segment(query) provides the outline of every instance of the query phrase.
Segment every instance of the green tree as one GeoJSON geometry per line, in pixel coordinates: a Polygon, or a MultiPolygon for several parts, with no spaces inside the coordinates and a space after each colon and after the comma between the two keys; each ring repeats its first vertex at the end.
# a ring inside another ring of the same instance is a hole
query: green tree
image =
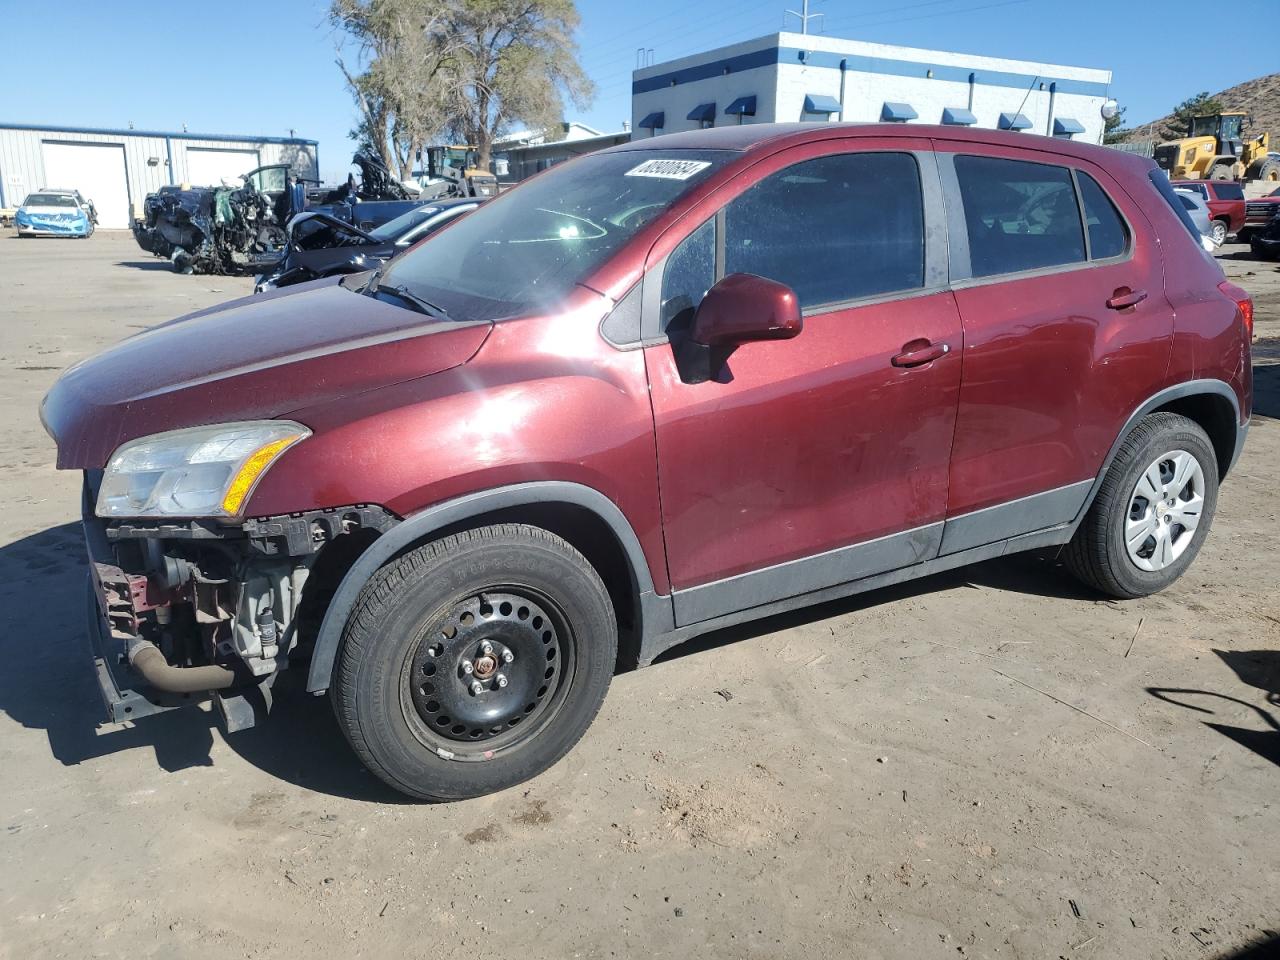
{"type": "Polygon", "coordinates": [[[1127,108],[1120,105],[1112,118],[1104,118],[1103,144],[1111,144],[1124,141],[1128,136],[1130,132],[1124,125],[1124,115],[1127,108]]]}
{"type": "Polygon", "coordinates": [[[1166,124],[1163,133],[1166,139],[1177,139],[1189,136],[1191,131],[1194,117],[1217,114],[1224,109],[1223,103],[1204,91],[1183,101],[1174,108],[1170,122],[1166,124]]]}
{"type": "Polygon", "coordinates": [[[476,149],[478,166],[488,168],[492,145],[503,130],[518,122],[532,129],[547,127],[562,118],[565,97],[580,108],[589,104],[595,88],[578,63],[576,42],[572,36],[580,19],[573,0],[458,0],[453,27],[462,42],[450,66],[449,97],[453,129],[476,149]]]}

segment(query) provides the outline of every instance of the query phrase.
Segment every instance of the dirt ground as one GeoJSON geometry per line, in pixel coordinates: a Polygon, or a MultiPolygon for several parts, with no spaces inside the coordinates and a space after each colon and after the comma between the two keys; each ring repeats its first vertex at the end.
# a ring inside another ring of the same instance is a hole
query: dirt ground
{"type": "Polygon", "coordinates": [[[537,780],[497,796],[443,807],[403,803],[358,766],[322,699],[285,695],[267,726],[224,739],[209,714],[193,710],[150,718],[129,727],[103,727],[83,634],[83,552],[76,525],[79,477],[53,471],[54,449],[37,421],[38,401],[61,369],[140,328],[249,290],[249,280],[179,276],[139,253],[128,234],[100,233],[88,241],[21,241],[0,234],[0,491],[0,601],[9,626],[0,634],[0,957],[572,958],[1186,958],[1231,956],[1280,929],[1280,561],[1276,491],[1280,439],[1280,271],[1228,246],[1223,265],[1258,298],[1257,411],[1243,460],[1225,485],[1212,535],[1192,571],[1167,594],[1120,604],[1086,593],[1049,560],[1015,557],[704,638],[649,669],[618,677],[597,723],[569,757],[537,780]]]}

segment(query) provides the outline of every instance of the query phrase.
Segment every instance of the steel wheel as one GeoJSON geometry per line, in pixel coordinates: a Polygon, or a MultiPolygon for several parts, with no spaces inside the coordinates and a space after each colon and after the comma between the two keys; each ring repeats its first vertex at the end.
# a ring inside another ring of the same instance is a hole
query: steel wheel
{"type": "Polygon", "coordinates": [[[1139,569],[1152,572],[1162,570],[1175,563],[1191,543],[1204,510],[1205,480],[1203,469],[1195,456],[1184,450],[1174,450],[1163,454],[1148,466],[1140,476],[1130,496],[1124,539],[1129,558],[1139,569]]]}
{"type": "Polygon", "coordinates": [[[491,591],[477,592],[456,603],[426,625],[408,663],[403,685],[406,719],[417,737],[438,753],[443,749],[461,760],[468,759],[467,744],[475,745],[475,759],[489,759],[493,753],[533,736],[555,711],[561,690],[571,677],[575,658],[573,636],[555,602],[524,587],[496,587],[491,591]]]}

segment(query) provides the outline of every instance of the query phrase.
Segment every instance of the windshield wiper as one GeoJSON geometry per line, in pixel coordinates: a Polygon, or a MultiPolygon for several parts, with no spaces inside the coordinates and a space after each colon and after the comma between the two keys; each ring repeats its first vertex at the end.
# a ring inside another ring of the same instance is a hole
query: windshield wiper
{"type": "Polygon", "coordinates": [[[449,319],[447,312],[441,307],[417,295],[404,286],[390,286],[374,285],[370,295],[388,294],[409,304],[420,312],[439,319],[449,319]]]}

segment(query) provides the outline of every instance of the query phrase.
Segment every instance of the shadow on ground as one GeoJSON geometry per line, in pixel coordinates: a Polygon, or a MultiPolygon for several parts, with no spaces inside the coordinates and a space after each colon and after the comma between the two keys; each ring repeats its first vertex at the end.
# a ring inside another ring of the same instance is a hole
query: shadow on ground
{"type": "MultiPolygon", "coordinates": [[[[1230,694],[1197,689],[1148,687],[1148,692],[1158,699],[1195,712],[1212,716],[1231,705],[1243,709],[1232,711],[1239,716],[1255,715],[1267,729],[1204,721],[1204,725],[1280,767],[1280,718],[1273,712],[1230,694]]],[[[1243,684],[1263,691],[1268,706],[1280,707],[1280,650],[1231,651],[1213,650],[1232,671],[1243,684]]]]}
{"type": "Polygon", "coordinates": [[[1280,420],[1280,363],[1267,363],[1253,366],[1254,390],[1254,401],[1253,414],[1280,420]]]}
{"type": "Polygon", "coordinates": [[[987,587],[1013,593],[1096,602],[1107,599],[1076,581],[1056,558],[1056,549],[1040,553],[1030,553],[997,559],[833,601],[792,611],[699,635],[661,654],[653,663],[664,663],[747,639],[922,595],[949,589],[987,587]]]}
{"type": "MultiPolygon", "coordinates": [[[[157,765],[168,773],[213,764],[214,741],[224,739],[211,711],[195,707],[167,712],[122,726],[103,723],[105,712],[93,670],[85,622],[86,573],[84,547],[78,524],[67,524],[32,535],[0,548],[0,602],[7,613],[7,628],[0,636],[0,661],[8,665],[0,674],[0,709],[26,728],[45,731],[52,755],[67,766],[136,749],[152,751],[157,765]]],[[[265,725],[225,737],[225,742],[237,755],[272,775],[310,790],[360,800],[395,803],[404,799],[366,771],[350,749],[333,716],[327,697],[308,696],[301,688],[304,678],[301,669],[282,676],[274,711],[265,725]]]]}
{"type": "Polygon", "coordinates": [[[166,259],[150,259],[152,260],[129,261],[118,261],[115,266],[131,268],[144,271],[176,272],[172,263],[166,259]]]}
{"type": "Polygon", "coordinates": [[[1280,956],[1280,934],[1266,929],[1256,942],[1231,953],[1220,955],[1217,960],[1277,960],[1280,956]]]}

